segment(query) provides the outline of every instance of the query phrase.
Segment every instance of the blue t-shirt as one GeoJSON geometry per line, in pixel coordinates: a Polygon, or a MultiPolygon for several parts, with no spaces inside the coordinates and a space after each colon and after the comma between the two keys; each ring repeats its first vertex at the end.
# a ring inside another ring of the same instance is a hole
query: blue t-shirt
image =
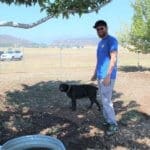
{"type": "MultiPolygon", "coordinates": [[[[113,37],[109,35],[108,35],[100,41],[98,45],[97,52],[97,66],[96,71],[98,80],[99,79],[103,79],[107,76],[107,72],[109,67],[110,61],[110,53],[113,51],[117,51],[118,49],[118,41],[113,37]]],[[[117,64],[116,64],[111,74],[111,79],[115,79],[116,78],[117,70],[117,64]]]]}

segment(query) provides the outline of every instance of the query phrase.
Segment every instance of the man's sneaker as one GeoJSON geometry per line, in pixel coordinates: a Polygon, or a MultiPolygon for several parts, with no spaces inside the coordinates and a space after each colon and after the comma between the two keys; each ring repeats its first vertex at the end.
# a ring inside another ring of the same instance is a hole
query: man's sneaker
{"type": "Polygon", "coordinates": [[[102,123],[103,126],[108,128],[110,125],[109,123],[105,122],[102,123]]]}
{"type": "Polygon", "coordinates": [[[118,133],[118,126],[116,125],[109,125],[108,130],[107,129],[106,134],[109,136],[115,134],[117,131],[118,133]]]}

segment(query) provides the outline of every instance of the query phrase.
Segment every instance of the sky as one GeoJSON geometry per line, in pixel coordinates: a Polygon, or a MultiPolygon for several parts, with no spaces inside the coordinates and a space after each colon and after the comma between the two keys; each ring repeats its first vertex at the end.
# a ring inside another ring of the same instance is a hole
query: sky
{"type": "MultiPolygon", "coordinates": [[[[50,19],[49,21],[31,29],[23,29],[7,27],[0,27],[0,34],[5,34],[14,36],[19,38],[23,38],[34,42],[43,43],[49,43],[53,41],[61,39],[80,38],[92,38],[97,36],[95,30],[92,28],[95,22],[100,19],[107,21],[109,28],[109,34],[113,35],[115,36],[117,32],[119,32],[121,28],[121,26],[125,24],[129,26],[130,26],[131,22],[132,22],[133,10],[131,6],[131,2],[133,2],[133,0],[113,0],[112,2],[101,9],[99,13],[83,14],[82,17],[77,16],[79,15],[73,16],[72,16],[68,19],[62,19],[62,17],[50,19]]],[[[16,6],[12,5],[10,6],[3,4],[0,3],[0,21],[13,21],[21,23],[31,23],[45,16],[47,14],[44,12],[40,13],[40,9],[38,6],[30,7],[20,6],[16,6]]]]}

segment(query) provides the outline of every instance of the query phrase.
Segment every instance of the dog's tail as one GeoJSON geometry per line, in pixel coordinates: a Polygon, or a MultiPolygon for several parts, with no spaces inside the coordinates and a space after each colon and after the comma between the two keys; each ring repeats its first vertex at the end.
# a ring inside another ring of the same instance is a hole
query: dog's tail
{"type": "Polygon", "coordinates": [[[98,88],[97,84],[91,83],[89,84],[93,86],[97,89],[95,90],[98,90],[98,88]]]}

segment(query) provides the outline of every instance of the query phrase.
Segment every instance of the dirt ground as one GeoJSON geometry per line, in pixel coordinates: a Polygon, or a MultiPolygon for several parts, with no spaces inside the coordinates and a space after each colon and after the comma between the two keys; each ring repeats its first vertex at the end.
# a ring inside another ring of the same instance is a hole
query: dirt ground
{"type": "MultiPolygon", "coordinates": [[[[126,51],[121,49],[119,53],[119,71],[113,95],[113,100],[119,127],[119,132],[111,137],[105,136],[105,129],[102,125],[103,119],[101,111],[99,113],[95,105],[92,110],[87,110],[89,102],[86,98],[78,101],[77,111],[73,112],[69,109],[70,101],[65,94],[59,92],[58,87],[61,82],[67,82],[71,84],[91,83],[90,78],[93,72],[95,64],[95,48],[91,48],[77,49],[62,49],[22,49],[24,53],[24,58],[22,61],[6,62],[0,62],[0,144],[4,143],[8,140],[22,135],[33,134],[44,134],[56,137],[63,142],[67,150],[120,150],[129,149],[146,150],[150,149],[150,99],[150,55],[140,55],[140,63],[142,67],[136,67],[137,63],[137,54],[126,51]]],[[[100,102],[99,94],[97,97],[100,102]]]]}

